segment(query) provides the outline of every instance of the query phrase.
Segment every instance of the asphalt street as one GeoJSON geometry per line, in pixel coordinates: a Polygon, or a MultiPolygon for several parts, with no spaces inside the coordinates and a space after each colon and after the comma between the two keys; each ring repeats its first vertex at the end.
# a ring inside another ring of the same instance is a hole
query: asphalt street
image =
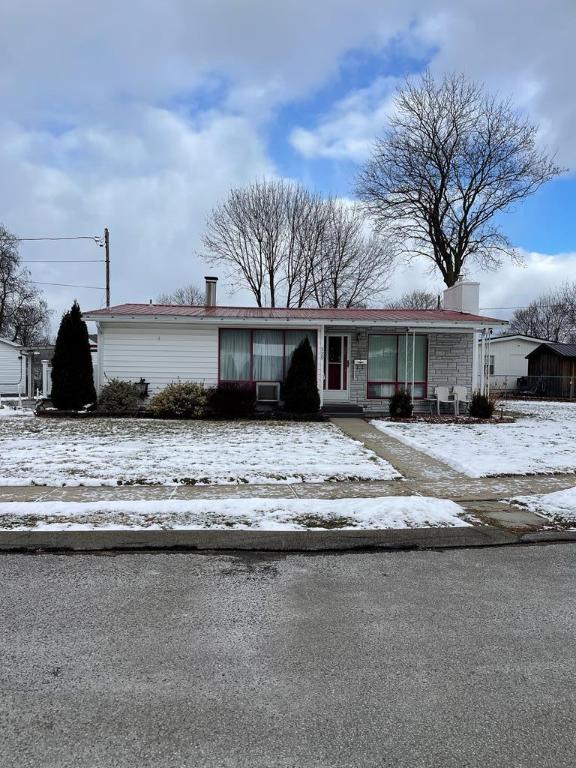
{"type": "Polygon", "coordinates": [[[53,767],[228,768],[393,766],[397,768],[534,767],[574,766],[576,750],[576,544],[424,552],[285,555],[156,553],[92,555],[0,555],[0,765],[4,768],[53,767]]]}

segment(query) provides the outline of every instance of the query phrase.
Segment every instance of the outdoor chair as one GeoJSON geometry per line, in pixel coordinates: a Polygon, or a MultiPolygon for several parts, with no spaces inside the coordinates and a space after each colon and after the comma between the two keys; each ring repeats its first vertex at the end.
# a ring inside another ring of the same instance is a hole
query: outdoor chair
{"type": "Polygon", "coordinates": [[[439,386],[434,388],[434,395],[431,401],[436,403],[437,414],[440,415],[441,407],[441,403],[445,403],[454,404],[455,414],[457,414],[457,402],[456,398],[452,397],[449,390],[449,387],[445,386],[439,386]]]}
{"type": "Polygon", "coordinates": [[[456,385],[452,387],[452,393],[454,397],[455,401],[455,412],[457,416],[460,412],[460,403],[463,403],[465,407],[465,411],[469,409],[471,402],[468,398],[467,388],[463,386],[456,385]]]}

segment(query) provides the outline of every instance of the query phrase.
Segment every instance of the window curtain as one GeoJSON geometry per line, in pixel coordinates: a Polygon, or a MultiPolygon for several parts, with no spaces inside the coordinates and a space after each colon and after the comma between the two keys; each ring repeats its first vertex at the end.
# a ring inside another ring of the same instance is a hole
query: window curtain
{"type": "Polygon", "coordinates": [[[232,329],[223,329],[220,335],[220,379],[226,381],[249,381],[251,378],[250,372],[251,352],[251,332],[248,330],[232,329]]]}
{"type": "Polygon", "coordinates": [[[381,381],[389,381],[394,382],[396,379],[396,368],[397,350],[398,344],[396,335],[369,335],[369,342],[368,369],[368,380],[376,382],[381,381]]]}
{"type": "Polygon", "coordinates": [[[283,331],[271,330],[254,330],[253,335],[253,376],[254,380],[266,381],[283,381],[284,375],[284,336],[283,331]]]}

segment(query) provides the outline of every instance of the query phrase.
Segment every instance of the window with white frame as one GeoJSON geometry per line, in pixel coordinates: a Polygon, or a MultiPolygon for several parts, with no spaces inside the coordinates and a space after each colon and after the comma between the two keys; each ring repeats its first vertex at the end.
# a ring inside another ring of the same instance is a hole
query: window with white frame
{"type": "Polygon", "coordinates": [[[370,334],[368,338],[368,374],[367,395],[369,399],[388,398],[401,388],[410,392],[414,381],[414,398],[425,398],[427,393],[427,366],[428,338],[423,335],[401,334],[370,334]]]}

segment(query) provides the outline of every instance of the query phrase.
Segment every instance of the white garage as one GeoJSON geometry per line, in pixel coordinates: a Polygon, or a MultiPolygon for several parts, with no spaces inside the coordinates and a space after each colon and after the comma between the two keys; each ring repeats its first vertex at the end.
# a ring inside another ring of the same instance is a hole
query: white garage
{"type": "Polygon", "coordinates": [[[11,395],[26,394],[27,372],[27,355],[21,346],[5,339],[0,338],[0,395],[10,396],[11,395]]]}

